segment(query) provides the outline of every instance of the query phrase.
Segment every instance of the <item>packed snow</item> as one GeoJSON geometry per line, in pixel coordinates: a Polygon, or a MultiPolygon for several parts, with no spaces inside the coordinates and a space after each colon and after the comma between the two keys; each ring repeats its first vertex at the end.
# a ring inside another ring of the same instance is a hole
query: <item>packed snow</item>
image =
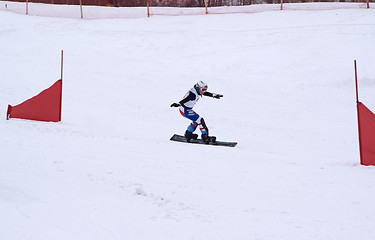
{"type": "MultiPolygon", "coordinates": [[[[359,155],[353,60],[357,59],[360,100],[371,110],[375,110],[375,8],[340,9],[340,3],[336,3],[337,10],[265,11],[249,14],[223,14],[87,19],[25,15],[1,8],[0,15],[0,134],[0,239],[9,240],[31,239],[42,240],[121,240],[126,239],[195,240],[324,240],[328,239],[351,240],[375,240],[375,167],[359,165],[359,155]],[[207,122],[211,134],[220,140],[237,141],[238,145],[234,148],[177,143],[168,140],[174,133],[183,134],[190,122],[169,104],[180,101],[186,92],[199,80],[207,81],[210,91],[225,95],[221,100],[203,97],[194,108],[207,122]],[[60,78],[61,49],[64,53],[62,121],[57,123],[12,119],[6,120],[7,104],[16,105],[46,89],[60,78]]],[[[34,5],[54,9],[58,6],[34,5]]],[[[103,8],[90,7],[100,13],[103,8]]],[[[60,6],[69,9],[78,6],[60,6]]]]}

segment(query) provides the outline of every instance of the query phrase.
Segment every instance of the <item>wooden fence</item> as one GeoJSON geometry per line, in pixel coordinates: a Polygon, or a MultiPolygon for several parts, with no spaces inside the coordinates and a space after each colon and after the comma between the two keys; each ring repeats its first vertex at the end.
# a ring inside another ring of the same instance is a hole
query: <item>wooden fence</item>
{"type": "Polygon", "coordinates": [[[16,1],[12,0],[8,0],[8,2],[26,2],[26,14],[30,13],[29,12],[28,2],[39,3],[51,4],[70,5],[79,5],[81,13],[81,18],[84,18],[83,10],[83,6],[88,5],[97,6],[120,7],[147,7],[147,16],[150,17],[150,8],[157,7],[166,7],[189,8],[205,8],[205,14],[209,14],[209,7],[234,6],[245,6],[259,4],[274,4],[280,5],[280,10],[283,10],[284,3],[301,3],[322,2],[326,2],[359,3],[364,3],[368,9],[370,6],[370,2],[374,2],[375,0],[18,0],[16,1]]]}

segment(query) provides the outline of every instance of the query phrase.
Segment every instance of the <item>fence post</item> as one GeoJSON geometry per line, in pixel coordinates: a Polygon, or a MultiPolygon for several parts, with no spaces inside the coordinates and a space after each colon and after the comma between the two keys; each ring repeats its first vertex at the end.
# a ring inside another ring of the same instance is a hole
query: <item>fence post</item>
{"type": "Polygon", "coordinates": [[[83,15],[82,4],[82,0],[80,0],[80,9],[81,15],[81,19],[83,19],[83,15]]]}
{"type": "Polygon", "coordinates": [[[208,0],[205,0],[205,4],[206,14],[208,14],[208,0]]]}
{"type": "Polygon", "coordinates": [[[280,10],[283,10],[283,0],[281,0],[281,5],[280,10]]]}
{"type": "Polygon", "coordinates": [[[150,13],[149,9],[150,5],[150,0],[147,0],[147,17],[150,17],[150,13]]]}
{"type": "Polygon", "coordinates": [[[26,15],[28,15],[28,0],[26,0],[26,15]]]}
{"type": "Polygon", "coordinates": [[[369,8],[369,0],[367,0],[367,8],[369,8]]]}

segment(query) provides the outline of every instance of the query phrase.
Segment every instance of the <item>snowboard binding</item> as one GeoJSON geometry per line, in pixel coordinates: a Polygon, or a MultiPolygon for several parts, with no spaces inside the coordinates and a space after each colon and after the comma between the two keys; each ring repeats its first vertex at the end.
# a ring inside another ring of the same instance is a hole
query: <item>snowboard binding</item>
{"type": "Polygon", "coordinates": [[[208,133],[204,134],[203,133],[201,137],[202,139],[202,140],[205,144],[214,143],[216,142],[216,137],[214,136],[208,136],[208,133]]]}
{"type": "Polygon", "coordinates": [[[187,130],[186,129],[185,135],[185,139],[186,137],[187,142],[191,142],[191,140],[196,140],[198,137],[198,135],[191,132],[187,130]]]}

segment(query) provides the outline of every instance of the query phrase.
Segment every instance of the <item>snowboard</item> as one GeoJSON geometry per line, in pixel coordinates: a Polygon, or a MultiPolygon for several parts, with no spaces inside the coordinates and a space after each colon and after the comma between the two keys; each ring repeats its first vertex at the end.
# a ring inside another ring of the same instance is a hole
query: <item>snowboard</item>
{"type": "Polygon", "coordinates": [[[235,147],[237,144],[237,142],[231,142],[221,141],[209,142],[208,144],[204,143],[201,139],[192,140],[189,142],[187,142],[185,137],[177,134],[174,134],[171,138],[170,140],[173,141],[181,142],[186,143],[198,144],[209,145],[220,146],[235,147]]]}

